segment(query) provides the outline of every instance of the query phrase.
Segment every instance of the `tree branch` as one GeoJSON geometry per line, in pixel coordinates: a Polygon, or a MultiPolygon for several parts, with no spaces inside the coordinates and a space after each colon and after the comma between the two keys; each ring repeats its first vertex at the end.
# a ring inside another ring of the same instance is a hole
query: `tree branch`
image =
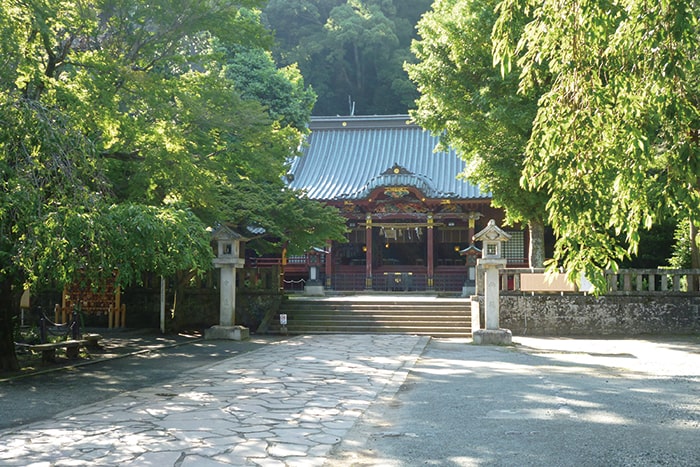
{"type": "Polygon", "coordinates": [[[115,159],[125,161],[143,161],[144,157],[140,155],[140,150],[135,150],[131,152],[121,152],[121,151],[101,153],[100,156],[104,158],[111,159],[115,159]]]}

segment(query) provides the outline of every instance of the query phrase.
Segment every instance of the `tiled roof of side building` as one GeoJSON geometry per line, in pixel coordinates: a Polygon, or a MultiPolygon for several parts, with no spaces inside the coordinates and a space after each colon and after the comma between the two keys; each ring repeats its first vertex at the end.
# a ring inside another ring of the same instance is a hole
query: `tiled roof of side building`
{"type": "Polygon", "coordinates": [[[416,186],[426,197],[442,199],[489,199],[491,194],[481,192],[478,187],[456,177],[464,169],[464,162],[453,152],[433,152],[439,139],[411,122],[408,115],[380,116],[312,117],[307,147],[303,150],[304,156],[295,158],[290,168],[290,188],[304,190],[311,199],[326,200],[356,200],[366,198],[374,188],[386,186],[416,186]]]}

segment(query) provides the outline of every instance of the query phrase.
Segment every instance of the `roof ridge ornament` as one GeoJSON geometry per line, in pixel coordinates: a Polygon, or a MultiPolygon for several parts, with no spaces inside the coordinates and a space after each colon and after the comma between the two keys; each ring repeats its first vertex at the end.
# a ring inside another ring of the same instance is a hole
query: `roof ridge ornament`
{"type": "Polygon", "coordinates": [[[399,165],[396,161],[393,166],[383,172],[381,175],[414,175],[414,173],[399,165]]]}

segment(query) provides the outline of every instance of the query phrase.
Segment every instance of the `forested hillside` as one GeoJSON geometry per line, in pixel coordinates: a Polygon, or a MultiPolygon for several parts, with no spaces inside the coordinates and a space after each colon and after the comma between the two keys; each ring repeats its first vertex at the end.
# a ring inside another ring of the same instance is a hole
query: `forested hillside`
{"type": "Polygon", "coordinates": [[[430,9],[433,0],[270,0],[264,11],[264,21],[275,34],[276,42],[272,52],[279,67],[297,63],[307,85],[311,85],[319,97],[313,111],[313,115],[382,114],[406,113],[418,96],[415,85],[411,82],[403,68],[404,61],[416,61],[410,50],[411,41],[416,37],[416,25],[422,14],[430,9]]]}

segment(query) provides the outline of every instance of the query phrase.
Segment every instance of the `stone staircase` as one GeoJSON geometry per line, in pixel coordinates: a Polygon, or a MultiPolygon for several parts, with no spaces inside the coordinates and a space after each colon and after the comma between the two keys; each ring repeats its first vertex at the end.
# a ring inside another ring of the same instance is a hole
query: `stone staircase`
{"type": "MultiPolygon", "coordinates": [[[[471,313],[469,300],[461,298],[440,298],[428,296],[379,296],[311,298],[292,297],[284,302],[279,313],[287,315],[287,333],[291,335],[305,334],[370,333],[425,335],[435,337],[452,337],[467,338],[471,337],[471,313]]],[[[268,326],[268,333],[282,333],[278,314],[268,326]]]]}

